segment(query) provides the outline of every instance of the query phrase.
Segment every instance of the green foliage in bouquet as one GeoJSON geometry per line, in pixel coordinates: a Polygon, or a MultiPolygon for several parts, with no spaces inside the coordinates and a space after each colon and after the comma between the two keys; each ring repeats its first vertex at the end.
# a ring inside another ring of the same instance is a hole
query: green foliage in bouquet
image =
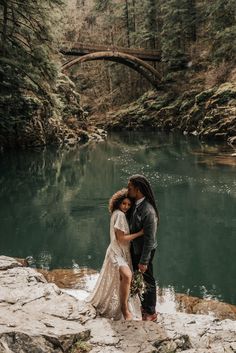
{"type": "Polygon", "coordinates": [[[133,274],[131,285],[130,294],[131,298],[132,297],[136,295],[138,295],[141,299],[147,290],[147,286],[144,280],[143,275],[140,271],[135,271],[133,274]]]}

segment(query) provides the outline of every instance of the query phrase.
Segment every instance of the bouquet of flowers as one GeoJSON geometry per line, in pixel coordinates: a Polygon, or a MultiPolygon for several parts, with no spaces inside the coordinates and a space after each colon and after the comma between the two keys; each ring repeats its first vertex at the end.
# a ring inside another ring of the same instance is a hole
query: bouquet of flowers
{"type": "Polygon", "coordinates": [[[132,297],[136,295],[139,295],[140,298],[142,298],[144,293],[147,291],[147,286],[144,280],[142,272],[138,271],[136,271],[133,273],[132,282],[131,280],[130,296],[132,297]]]}

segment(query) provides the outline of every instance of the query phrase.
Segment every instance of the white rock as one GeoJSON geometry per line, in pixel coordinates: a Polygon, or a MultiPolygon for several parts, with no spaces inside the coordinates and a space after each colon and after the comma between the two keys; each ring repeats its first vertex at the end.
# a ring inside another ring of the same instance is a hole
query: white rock
{"type": "Polygon", "coordinates": [[[230,320],[216,320],[214,316],[206,315],[192,315],[178,312],[166,313],[159,313],[157,322],[129,321],[114,321],[100,317],[95,318],[96,313],[93,307],[75,298],[73,291],[69,294],[61,290],[54,284],[46,282],[45,278],[34,269],[23,267],[13,259],[3,256],[0,260],[0,320],[0,353],[11,353],[15,352],[26,353],[38,352],[43,353],[69,353],[77,340],[87,339],[92,348],[91,353],[134,353],[167,352],[204,353],[208,352],[217,353],[232,353],[236,351],[236,321],[230,320]]]}

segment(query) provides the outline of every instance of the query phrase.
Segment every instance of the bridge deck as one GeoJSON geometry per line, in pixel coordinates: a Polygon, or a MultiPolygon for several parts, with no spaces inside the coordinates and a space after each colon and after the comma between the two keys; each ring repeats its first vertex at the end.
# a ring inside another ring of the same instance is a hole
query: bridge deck
{"type": "Polygon", "coordinates": [[[129,54],[146,61],[160,61],[160,55],[159,51],[147,49],[148,50],[142,49],[135,49],[122,47],[99,45],[91,45],[83,43],[77,42],[66,42],[68,43],[63,43],[63,45],[61,49],[60,50],[61,53],[65,55],[76,56],[83,56],[87,54],[91,54],[91,53],[108,51],[109,52],[119,52],[129,54]]]}

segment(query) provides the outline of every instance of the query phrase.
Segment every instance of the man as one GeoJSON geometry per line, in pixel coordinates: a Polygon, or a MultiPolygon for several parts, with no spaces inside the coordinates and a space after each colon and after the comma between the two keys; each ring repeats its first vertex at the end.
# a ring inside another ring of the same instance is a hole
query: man
{"type": "Polygon", "coordinates": [[[142,307],[142,318],[146,321],[155,321],[157,318],[155,307],[156,307],[156,285],[153,273],[153,266],[152,262],[157,245],[156,238],[157,225],[159,220],[159,216],[152,189],[147,179],[141,175],[134,175],[129,179],[128,186],[128,196],[135,199],[135,208],[130,219],[130,232],[134,233],[144,229],[144,236],[134,239],[131,243],[131,254],[134,271],[139,270],[143,273],[144,279],[147,285],[147,290],[141,301],[142,307]]]}

